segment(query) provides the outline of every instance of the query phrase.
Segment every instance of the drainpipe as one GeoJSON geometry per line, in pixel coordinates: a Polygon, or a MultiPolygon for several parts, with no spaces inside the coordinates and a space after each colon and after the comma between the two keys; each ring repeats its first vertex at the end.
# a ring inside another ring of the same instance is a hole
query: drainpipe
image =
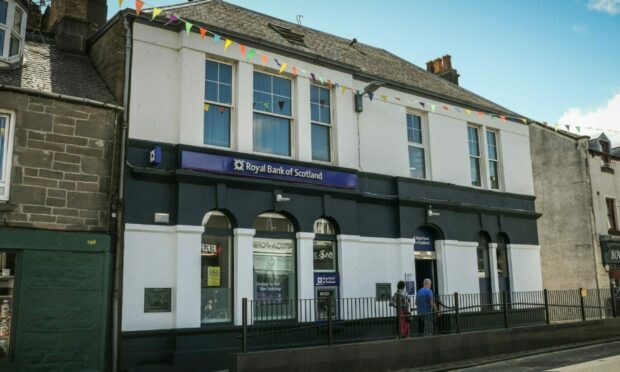
{"type": "MultiPolygon", "coordinates": [[[[586,193],[588,196],[588,201],[590,213],[590,222],[592,234],[592,243],[593,263],[596,287],[598,289],[600,289],[600,285],[598,271],[597,259],[596,250],[601,248],[599,246],[596,221],[596,217],[593,192],[590,168],[590,161],[588,147],[588,143],[586,139],[584,148],[585,158],[585,163],[586,193]]],[[[597,202],[598,205],[598,199],[597,202]]]]}
{"type": "Polygon", "coordinates": [[[121,135],[121,142],[119,164],[119,183],[117,203],[117,221],[116,252],[114,272],[113,308],[112,351],[113,356],[112,365],[112,371],[115,372],[119,370],[119,354],[121,329],[122,297],[123,263],[124,241],[124,181],[127,131],[129,115],[129,102],[130,72],[132,48],[132,31],[126,15],[123,19],[123,23],[126,35],[125,51],[126,55],[125,62],[123,102],[124,111],[123,115],[121,135]]]}

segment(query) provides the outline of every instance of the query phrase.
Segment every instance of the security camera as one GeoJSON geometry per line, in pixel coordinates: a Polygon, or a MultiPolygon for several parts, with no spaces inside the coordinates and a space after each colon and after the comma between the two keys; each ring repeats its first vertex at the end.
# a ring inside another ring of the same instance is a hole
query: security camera
{"type": "Polygon", "coordinates": [[[290,201],[290,198],[286,197],[285,197],[281,194],[277,194],[276,197],[276,201],[279,202],[286,202],[290,201]]]}

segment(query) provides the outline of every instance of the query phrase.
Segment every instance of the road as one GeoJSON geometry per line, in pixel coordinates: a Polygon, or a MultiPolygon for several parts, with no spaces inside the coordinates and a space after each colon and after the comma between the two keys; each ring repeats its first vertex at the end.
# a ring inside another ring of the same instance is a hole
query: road
{"type": "Polygon", "coordinates": [[[496,371],[501,370],[502,372],[515,371],[544,371],[565,372],[600,371],[620,371],[620,341],[606,343],[573,349],[548,353],[526,357],[522,357],[460,370],[457,371],[479,372],[496,371]]]}

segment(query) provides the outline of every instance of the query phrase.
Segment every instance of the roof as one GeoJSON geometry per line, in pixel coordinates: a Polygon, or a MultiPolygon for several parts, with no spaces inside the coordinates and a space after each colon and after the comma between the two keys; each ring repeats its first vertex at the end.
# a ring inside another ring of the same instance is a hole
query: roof
{"type": "Polygon", "coordinates": [[[249,37],[258,41],[277,45],[295,51],[309,53],[337,63],[352,66],[362,75],[369,75],[381,80],[398,82],[414,90],[425,92],[492,112],[513,115],[517,114],[497,104],[431,73],[383,49],[356,42],[352,47],[350,40],[282,20],[219,0],[203,0],[162,7],[163,10],[173,11],[175,15],[196,22],[249,37]],[[304,44],[291,43],[268,24],[289,28],[295,33],[304,34],[304,44]]]}
{"type": "Polygon", "coordinates": [[[61,52],[51,37],[37,33],[28,33],[24,48],[24,62],[20,67],[12,69],[0,69],[0,85],[5,85],[30,89],[47,93],[52,93],[84,98],[104,103],[114,104],[116,101],[91,62],[88,56],[61,52]]]}

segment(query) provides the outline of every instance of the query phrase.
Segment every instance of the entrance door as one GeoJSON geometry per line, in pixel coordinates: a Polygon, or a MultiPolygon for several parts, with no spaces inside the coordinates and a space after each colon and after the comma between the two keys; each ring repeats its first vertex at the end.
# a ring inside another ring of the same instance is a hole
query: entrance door
{"type": "Polygon", "coordinates": [[[423,287],[423,283],[426,278],[431,279],[432,283],[432,289],[436,294],[438,286],[436,272],[436,260],[415,260],[416,276],[416,289],[418,290],[423,287]]]}

